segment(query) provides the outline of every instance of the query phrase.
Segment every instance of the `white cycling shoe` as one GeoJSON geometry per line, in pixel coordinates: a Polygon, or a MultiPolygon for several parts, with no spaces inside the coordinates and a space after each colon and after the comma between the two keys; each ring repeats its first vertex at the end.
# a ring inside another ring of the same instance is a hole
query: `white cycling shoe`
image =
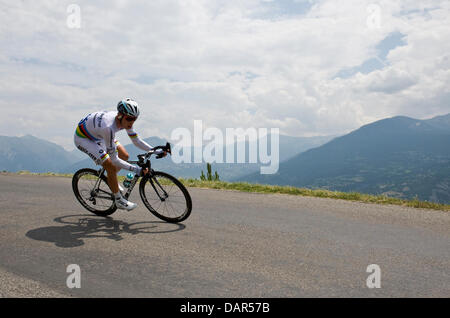
{"type": "Polygon", "coordinates": [[[126,200],[124,197],[119,198],[121,199],[115,199],[115,203],[118,209],[126,210],[130,211],[137,207],[137,204],[126,200]]]}

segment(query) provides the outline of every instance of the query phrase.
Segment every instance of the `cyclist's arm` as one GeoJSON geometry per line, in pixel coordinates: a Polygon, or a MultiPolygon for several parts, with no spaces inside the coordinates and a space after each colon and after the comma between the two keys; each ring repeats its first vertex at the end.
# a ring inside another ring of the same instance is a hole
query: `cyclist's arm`
{"type": "Polygon", "coordinates": [[[141,168],[137,166],[132,165],[129,163],[123,160],[118,157],[118,152],[116,151],[117,147],[115,143],[114,142],[114,135],[113,131],[109,128],[106,128],[103,137],[106,146],[107,152],[111,159],[113,164],[117,167],[127,170],[132,171],[138,174],[141,174],[141,168]]]}
{"type": "Polygon", "coordinates": [[[131,164],[123,160],[118,157],[118,154],[115,150],[111,153],[108,152],[113,164],[117,167],[119,167],[119,168],[131,171],[139,175],[141,174],[142,168],[139,167],[131,164]]]}
{"type": "Polygon", "coordinates": [[[153,147],[140,138],[136,132],[132,129],[127,129],[129,130],[126,130],[128,135],[135,146],[142,150],[147,151],[147,152],[153,149],[153,147]]]}

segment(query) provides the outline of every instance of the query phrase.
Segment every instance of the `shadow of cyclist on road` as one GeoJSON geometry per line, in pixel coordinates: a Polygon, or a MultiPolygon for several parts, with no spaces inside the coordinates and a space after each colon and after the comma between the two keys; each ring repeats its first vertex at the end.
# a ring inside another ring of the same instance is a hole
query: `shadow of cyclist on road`
{"type": "Polygon", "coordinates": [[[139,234],[153,234],[173,232],[182,230],[186,227],[182,224],[167,223],[162,221],[129,223],[119,220],[115,220],[110,217],[97,217],[90,215],[69,215],[67,216],[55,218],[54,221],[66,225],[62,226],[51,226],[34,229],[27,232],[26,236],[34,240],[44,241],[54,243],[59,247],[68,248],[80,246],[84,245],[84,239],[97,238],[107,238],[116,241],[123,240],[122,234],[125,233],[134,235],[139,234]]]}

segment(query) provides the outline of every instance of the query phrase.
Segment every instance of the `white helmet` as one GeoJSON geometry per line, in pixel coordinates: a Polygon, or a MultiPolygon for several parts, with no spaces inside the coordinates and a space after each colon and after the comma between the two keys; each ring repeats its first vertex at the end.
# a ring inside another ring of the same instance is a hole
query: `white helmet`
{"type": "Polygon", "coordinates": [[[118,103],[117,108],[118,112],[133,117],[138,117],[140,112],[139,111],[139,107],[137,103],[137,102],[130,98],[125,98],[127,99],[122,100],[118,103]]]}

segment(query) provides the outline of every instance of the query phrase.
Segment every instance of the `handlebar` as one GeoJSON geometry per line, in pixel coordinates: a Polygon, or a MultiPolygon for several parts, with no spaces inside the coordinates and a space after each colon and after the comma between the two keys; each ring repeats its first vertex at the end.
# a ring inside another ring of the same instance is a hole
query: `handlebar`
{"type": "MultiPolygon", "coordinates": [[[[163,152],[167,152],[167,153],[171,154],[171,146],[169,142],[167,142],[165,146],[157,146],[155,147],[150,151],[145,154],[141,154],[137,156],[139,160],[138,165],[141,166],[145,165],[145,159],[147,159],[158,150],[163,150],[163,152]]],[[[157,160],[158,159],[162,158],[164,155],[165,154],[161,153],[156,156],[157,160]]]]}
{"type": "MultiPolygon", "coordinates": [[[[167,142],[165,146],[158,146],[153,149],[154,151],[159,149],[163,150],[163,151],[168,153],[171,154],[171,147],[170,143],[167,142]]],[[[158,159],[159,159],[163,157],[163,153],[156,155],[157,160],[158,159]]]]}

